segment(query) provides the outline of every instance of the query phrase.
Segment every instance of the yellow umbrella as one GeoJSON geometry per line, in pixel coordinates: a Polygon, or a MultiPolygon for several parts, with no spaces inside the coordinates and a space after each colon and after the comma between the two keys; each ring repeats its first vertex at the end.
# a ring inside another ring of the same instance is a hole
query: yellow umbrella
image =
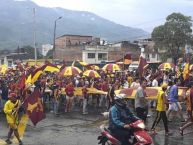
{"type": "Polygon", "coordinates": [[[92,64],[91,69],[95,70],[99,70],[100,69],[97,65],[93,65],[92,64]]]}
{"type": "Polygon", "coordinates": [[[121,70],[119,66],[116,64],[115,64],[109,63],[111,64],[106,64],[103,68],[103,70],[112,72],[119,71],[121,70]]]}
{"type": "Polygon", "coordinates": [[[66,67],[61,71],[61,75],[66,76],[71,76],[78,75],[82,72],[79,68],[72,66],[68,66],[70,67],[66,67]]]}
{"type": "Polygon", "coordinates": [[[83,75],[89,77],[96,78],[100,78],[100,76],[96,71],[92,70],[88,70],[84,72],[83,75]]]}
{"type": "Polygon", "coordinates": [[[174,68],[176,66],[172,63],[162,63],[158,68],[162,70],[165,70],[174,68]]]}
{"type": "Polygon", "coordinates": [[[89,64],[83,61],[77,61],[81,64],[79,65],[86,66],[89,64]]]}
{"type": "Polygon", "coordinates": [[[1,65],[0,68],[0,73],[5,74],[8,68],[7,65],[3,64],[5,65],[1,65]]]}

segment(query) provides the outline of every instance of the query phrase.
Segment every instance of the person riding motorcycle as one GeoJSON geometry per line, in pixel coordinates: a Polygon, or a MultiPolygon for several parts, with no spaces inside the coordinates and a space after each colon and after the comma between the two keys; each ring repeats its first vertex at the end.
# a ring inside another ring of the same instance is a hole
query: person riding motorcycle
{"type": "Polygon", "coordinates": [[[115,104],[110,108],[109,117],[109,129],[112,135],[118,139],[122,144],[123,145],[128,145],[129,143],[128,141],[130,136],[132,135],[132,130],[129,125],[131,123],[137,120],[139,120],[130,110],[127,105],[127,101],[125,99],[126,94],[119,94],[115,96],[114,101],[115,104]]]}

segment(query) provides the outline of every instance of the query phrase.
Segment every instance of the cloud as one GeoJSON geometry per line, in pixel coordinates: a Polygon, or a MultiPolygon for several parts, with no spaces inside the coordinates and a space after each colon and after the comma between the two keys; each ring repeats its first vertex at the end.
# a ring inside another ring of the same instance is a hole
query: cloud
{"type": "Polygon", "coordinates": [[[186,15],[191,16],[193,17],[193,9],[192,11],[193,4],[193,0],[69,0],[31,0],[42,6],[53,7],[62,7],[66,9],[85,11],[89,11],[94,13],[98,15],[113,21],[117,23],[129,26],[138,27],[142,28],[148,31],[152,31],[154,27],[163,23],[164,23],[166,17],[170,14],[174,12],[180,12],[186,15]]]}

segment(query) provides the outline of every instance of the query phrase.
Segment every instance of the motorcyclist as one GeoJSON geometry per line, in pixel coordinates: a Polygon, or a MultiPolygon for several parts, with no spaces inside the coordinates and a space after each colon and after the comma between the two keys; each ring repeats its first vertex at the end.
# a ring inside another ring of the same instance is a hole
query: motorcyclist
{"type": "Polygon", "coordinates": [[[122,144],[123,145],[128,145],[129,143],[128,141],[130,136],[132,135],[132,131],[129,124],[139,119],[130,111],[130,110],[127,106],[127,101],[125,99],[126,94],[118,94],[120,95],[116,95],[114,99],[115,99],[114,103],[116,103],[110,108],[109,117],[109,129],[112,135],[119,140],[122,144]]]}

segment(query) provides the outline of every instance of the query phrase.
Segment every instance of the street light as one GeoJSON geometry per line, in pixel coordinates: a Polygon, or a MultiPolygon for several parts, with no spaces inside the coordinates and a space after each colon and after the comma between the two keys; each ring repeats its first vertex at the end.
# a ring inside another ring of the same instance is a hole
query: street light
{"type": "Polygon", "coordinates": [[[59,17],[55,20],[54,27],[54,33],[53,46],[53,53],[52,62],[54,62],[55,52],[55,43],[56,29],[56,23],[59,19],[63,18],[61,16],[59,17]]]}

